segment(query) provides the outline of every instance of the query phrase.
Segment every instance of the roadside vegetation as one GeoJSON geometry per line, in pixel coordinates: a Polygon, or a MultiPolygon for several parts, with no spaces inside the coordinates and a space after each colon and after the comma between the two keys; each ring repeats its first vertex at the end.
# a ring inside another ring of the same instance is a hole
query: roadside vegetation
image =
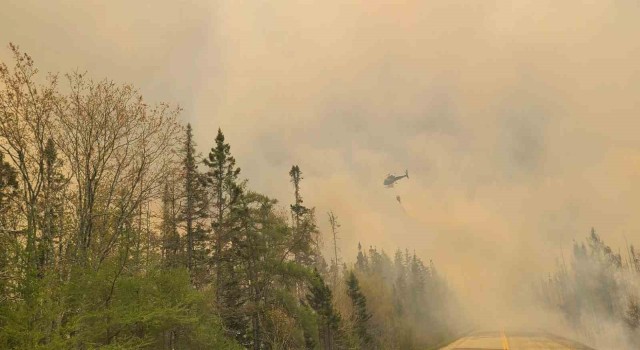
{"type": "Polygon", "coordinates": [[[455,330],[450,316],[458,313],[445,279],[431,262],[426,263],[413,253],[399,250],[390,255],[375,248],[358,248],[354,264],[339,256],[336,242],[340,228],[336,214],[328,214],[332,230],[324,236],[332,243],[330,258],[322,256],[316,210],[304,201],[303,171],[296,165],[284,170],[281,181],[291,181],[290,205],[251,190],[233,156],[232,149],[222,130],[211,130],[208,155],[197,154],[191,126],[179,124],[180,109],[163,104],[148,104],[134,87],[105,80],[94,80],[84,73],[41,75],[30,57],[11,44],[15,61],[0,64],[0,349],[421,349],[448,339],[455,330]]]}

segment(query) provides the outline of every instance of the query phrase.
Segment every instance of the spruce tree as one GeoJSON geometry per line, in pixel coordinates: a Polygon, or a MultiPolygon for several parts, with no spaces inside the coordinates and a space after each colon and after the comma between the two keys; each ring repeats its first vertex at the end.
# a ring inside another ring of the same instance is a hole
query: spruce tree
{"type": "Polygon", "coordinates": [[[373,338],[369,330],[368,320],[372,317],[367,308],[367,302],[366,298],[360,289],[359,282],[353,271],[349,273],[346,283],[347,285],[347,294],[351,300],[353,309],[352,320],[354,324],[355,330],[361,344],[361,348],[368,349],[373,345],[373,338]]]}
{"type": "Polygon", "coordinates": [[[406,269],[402,252],[398,249],[395,254],[394,259],[395,272],[394,295],[394,305],[397,313],[401,316],[404,312],[404,308],[403,301],[406,295],[407,291],[407,276],[406,269]]]}
{"type": "Polygon", "coordinates": [[[320,267],[321,263],[321,257],[318,251],[317,238],[318,232],[315,221],[315,212],[314,208],[308,208],[303,205],[303,199],[300,190],[300,186],[302,178],[302,172],[298,165],[293,165],[289,173],[294,189],[294,204],[290,205],[293,222],[293,231],[294,241],[292,249],[296,262],[311,267],[320,267]]]}
{"type": "Polygon", "coordinates": [[[203,278],[201,270],[205,268],[207,253],[206,231],[201,224],[201,219],[206,216],[207,202],[203,175],[199,173],[197,166],[195,147],[191,125],[187,123],[185,142],[182,150],[183,156],[182,163],[182,167],[184,179],[184,202],[180,216],[180,220],[184,222],[187,247],[186,255],[186,263],[188,268],[191,273],[193,282],[197,284],[201,284],[203,278]]]}
{"type": "Polygon", "coordinates": [[[231,154],[231,147],[225,140],[224,134],[219,128],[214,145],[204,163],[208,168],[206,179],[211,194],[210,202],[212,211],[211,216],[211,225],[213,232],[213,246],[214,250],[213,259],[215,279],[216,300],[223,311],[223,318],[234,325],[233,327],[239,327],[236,316],[238,299],[241,293],[238,289],[241,287],[236,270],[237,257],[230,248],[235,248],[230,244],[233,239],[234,231],[239,224],[241,199],[244,183],[237,181],[241,170],[236,165],[235,159],[231,154]]]}
{"type": "Polygon", "coordinates": [[[184,162],[183,166],[185,183],[185,202],[184,218],[186,222],[187,250],[187,266],[190,271],[193,269],[193,254],[194,238],[193,227],[195,199],[192,194],[197,182],[196,175],[196,165],[194,155],[194,148],[192,136],[192,129],[190,124],[187,124],[186,137],[184,152],[184,162]]]}
{"type": "Polygon", "coordinates": [[[178,231],[177,202],[174,184],[170,176],[165,183],[162,196],[162,222],[161,226],[162,242],[162,253],[165,265],[171,267],[178,267],[181,263],[181,250],[180,237],[178,231]]]}
{"type": "Polygon", "coordinates": [[[356,263],[356,269],[359,271],[364,272],[368,272],[369,270],[369,261],[366,254],[364,253],[363,253],[361,244],[359,241],[358,246],[358,251],[356,263]]]}
{"type": "Polygon", "coordinates": [[[333,306],[332,293],[330,289],[326,284],[317,269],[314,269],[312,279],[307,298],[309,305],[318,315],[319,337],[324,349],[330,350],[335,348],[336,339],[338,334],[341,318],[333,306]]]}

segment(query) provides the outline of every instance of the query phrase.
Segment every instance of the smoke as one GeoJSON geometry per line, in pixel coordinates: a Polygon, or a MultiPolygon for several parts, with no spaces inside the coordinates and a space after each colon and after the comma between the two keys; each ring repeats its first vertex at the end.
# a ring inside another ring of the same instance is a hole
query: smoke
{"type": "MultiPolygon", "coordinates": [[[[640,141],[637,137],[640,83],[640,42],[631,34],[638,32],[640,4],[627,0],[590,1],[519,1],[506,3],[455,1],[266,2],[209,1],[182,3],[156,1],[151,5],[112,0],[108,6],[93,2],[64,3],[8,0],[0,14],[0,42],[14,41],[32,55],[43,71],[89,70],[96,77],[106,76],[138,86],[148,100],[182,104],[184,120],[192,123],[201,152],[207,152],[220,125],[252,188],[289,203],[292,195],[286,172],[295,163],[303,169],[302,195],[321,212],[333,210],[342,222],[340,248],[347,260],[353,259],[359,240],[380,247],[414,247],[419,256],[434,260],[477,322],[490,328],[497,319],[506,324],[545,325],[560,329],[562,320],[531,305],[530,283],[555,268],[554,261],[592,226],[601,228],[603,238],[614,247],[624,246],[623,235],[631,242],[640,242],[640,217],[636,215],[640,190],[640,141]],[[390,192],[381,183],[387,173],[401,173],[406,167],[412,173],[390,192]],[[400,195],[406,214],[400,211],[394,196],[400,195]]],[[[9,50],[1,49],[0,58],[7,59],[9,50]]],[[[320,222],[323,232],[329,232],[328,223],[320,222]]]]}
{"type": "Polygon", "coordinates": [[[627,248],[625,254],[617,253],[603,241],[593,229],[585,242],[574,243],[570,266],[563,260],[554,273],[540,283],[538,290],[538,298],[548,311],[562,316],[565,323],[577,332],[577,336],[599,348],[633,349],[640,339],[638,328],[640,324],[640,308],[639,304],[640,280],[640,261],[632,246],[627,248]]]}

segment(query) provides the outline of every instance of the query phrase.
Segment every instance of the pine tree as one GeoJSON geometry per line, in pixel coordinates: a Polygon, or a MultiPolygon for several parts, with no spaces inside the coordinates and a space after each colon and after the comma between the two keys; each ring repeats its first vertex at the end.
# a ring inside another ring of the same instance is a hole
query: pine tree
{"type": "Polygon", "coordinates": [[[366,298],[360,289],[359,282],[353,271],[349,273],[346,283],[347,285],[347,295],[350,297],[353,309],[352,320],[353,321],[356,333],[360,341],[362,349],[369,349],[373,343],[373,336],[370,334],[368,321],[372,317],[367,308],[367,302],[366,298]]]}

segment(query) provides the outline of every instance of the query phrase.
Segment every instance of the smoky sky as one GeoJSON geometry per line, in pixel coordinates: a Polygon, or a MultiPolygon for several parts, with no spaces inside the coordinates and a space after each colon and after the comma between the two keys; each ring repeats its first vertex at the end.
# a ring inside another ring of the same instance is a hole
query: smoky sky
{"type": "Polygon", "coordinates": [[[435,262],[464,300],[495,310],[533,277],[546,275],[561,255],[569,256],[572,241],[584,238],[593,225],[613,247],[623,247],[625,240],[640,243],[640,137],[640,40],[640,3],[631,0],[567,1],[325,1],[24,1],[4,0],[0,14],[0,59],[9,59],[8,42],[14,42],[33,57],[42,71],[87,71],[94,77],[135,84],[148,101],[182,105],[182,120],[192,123],[200,152],[206,153],[221,126],[251,187],[289,204],[292,194],[287,174],[291,164],[299,164],[304,174],[302,189],[306,204],[315,205],[322,230],[327,231],[326,211],[333,210],[341,223],[339,247],[345,260],[353,260],[357,242],[393,253],[396,248],[409,249],[435,262]],[[381,184],[387,173],[402,174],[408,168],[410,177],[390,190],[381,184]],[[400,195],[404,209],[394,200],[400,195]]]}

